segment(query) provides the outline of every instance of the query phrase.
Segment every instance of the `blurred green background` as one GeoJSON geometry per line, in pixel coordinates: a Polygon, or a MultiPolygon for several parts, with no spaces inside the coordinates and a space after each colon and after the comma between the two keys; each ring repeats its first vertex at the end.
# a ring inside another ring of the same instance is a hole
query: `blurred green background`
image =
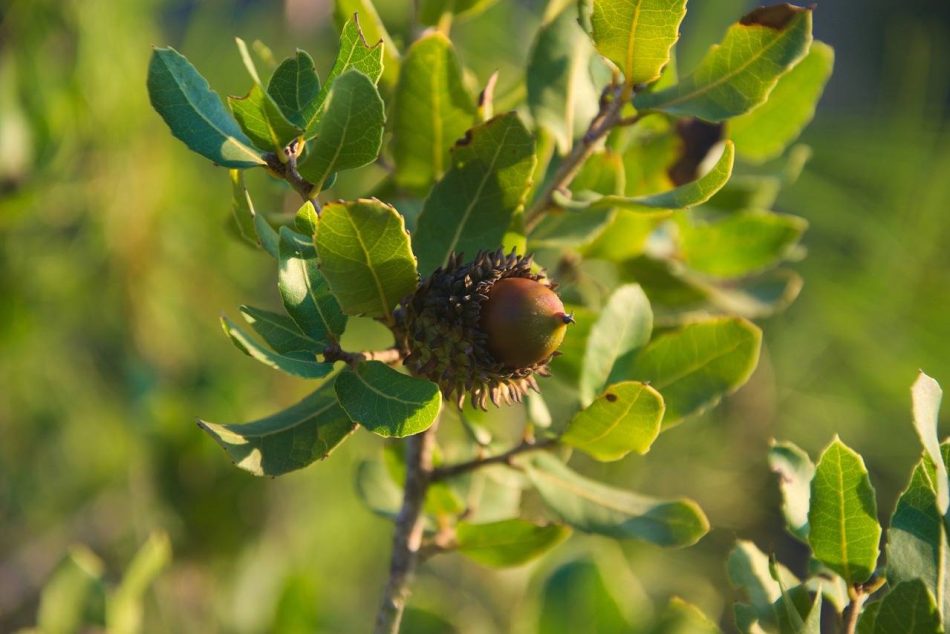
{"type": "MultiPolygon", "coordinates": [[[[359,459],[379,450],[377,440],[359,433],[330,460],[276,480],[257,479],[231,465],[221,450],[192,423],[197,415],[218,421],[247,421],[291,403],[308,390],[305,382],[281,377],[235,351],[215,322],[244,302],[277,307],[274,262],[234,240],[229,227],[230,192],[227,176],[174,140],[148,104],[144,80],[151,45],[173,45],[188,56],[221,94],[243,94],[248,85],[232,37],[266,41],[280,57],[305,47],[325,74],[337,46],[327,0],[8,0],[0,9],[0,632],[34,625],[42,586],[72,544],[85,544],[104,561],[107,579],[117,580],[142,541],[157,527],[170,533],[175,558],[145,598],[146,632],[367,632],[388,564],[390,526],[363,508],[353,490],[353,468],[359,459]]],[[[909,417],[909,387],[920,367],[950,388],[950,130],[946,125],[950,71],[950,6],[942,1],[820,3],[815,34],[837,48],[836,69],[815,121],[804,137],[815,153],[799,182],[781,195],[779,208],[808,218],[807,257],[798,267],[807,284],[790,310],[765,322],[766,353],[751,383],[716,411],[664,435],[647,457],[610,465],[583,464],[589,472],[655,495],[686,495],[699,501],[715,528],[697,547],[674,552],[577,536],[539,566],[498,573],[448,555],[425,565],[411,605],[448,617],[464,632],[538,631],[538,591],[556,565],[586,553],[602,562],[607,589],[623,612],[646,612],[678,593],[729,628],[731,599],[723,564],[736,537],[752,539],[801,571],[804,552],[782,533],[778,495],[764,458],[771,437],[793,440],[814,454],[836,433],[865,455],[886,518],[919,450],[909,417]]],[[[502,93],[516,88],[543,3],[503,1],[452,30],[464,62],[481,81],[500,68],[502,93]]],[[[686,70],[750,4],[742,0],[692,1],[685,23],[679,63],[686,70]]],[[[398,41],[408,36],[410,2],[376,2],[398,41]]],[[[251,183],[261,207],[279,210],[293,198],[263,177],[251,183]]],[[[580,568],[570,601],[597,603],[598,580],[580,568]]]]}

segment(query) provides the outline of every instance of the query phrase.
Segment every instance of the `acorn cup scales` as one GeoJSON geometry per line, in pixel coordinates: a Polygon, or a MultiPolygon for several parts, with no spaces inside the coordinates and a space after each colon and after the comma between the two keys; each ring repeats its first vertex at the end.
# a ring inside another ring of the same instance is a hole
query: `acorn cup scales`
{"type": "Polygon", "coordinates": [[[436,382],[447,399],[452,400],[461,408],[467,395],[475,407],[485,409],[489,400],[494,404],[520,402],[528,389],[539,390],[535,375],[548,376],[548,366],[572,321],[555,292],[556,286],[542,272],[532,271],[532,256],[507,255],[500,249],[493,252],[479,252],[472,261],[463,263],[460,254],[452,254],[447,263],[425,279],[414,293],[403,300],[396,311],[397,330],[405,366],[414,374],[436,382]]]}

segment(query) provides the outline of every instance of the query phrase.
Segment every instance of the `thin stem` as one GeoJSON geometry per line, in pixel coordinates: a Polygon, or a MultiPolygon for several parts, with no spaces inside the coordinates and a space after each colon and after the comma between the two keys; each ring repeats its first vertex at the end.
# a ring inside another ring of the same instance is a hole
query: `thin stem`
{"type": "Polygon", "coordinates": [[[411,581],[418,563],[423,534],[422,511],[428,487],[431,480],[432,462],[432,452],[435,440],[435,424],[427,430],[406,440],[406,476],[402,506],[396,518],[389,577],[377,615],[374,633],[379,634],[398,634],[401,619],[409,594],[411,581]]]}
{"type": "Polygon", "coordinates": [[[857,630],[858,620],[863,606],[869,595],[861,586],[848,590],[851,598],[848,615],[848,618],[845,629],[845,634],[855,634],[857,630]]]}
{"type": "Polygon", "coordinates": [[[486,466],[496,464],[511,465],[514,457],[527,452],[544,449],[555,446],[557,442],[554,438],[533,442],[526,440],[506,452],[492,456],[482,457],[468,461],[436,468],[432,470],[430,481],[434,482],[455,477],[486,466]]]}
{"type": "Polygon", "coordinates": [[[622,119],[621,114],[624,104],[630,99],[631,89],[624,85],[620,86],[611,82],[601,96],[599,112],[592,120],[585,135],[573,148],[571,152],[559,166],[554,176],[525,213],[525,231],[530,232],[540,221],[546,212],[554,206],[553,196],[556,192],[566,190],[584,163],[594,151],[599,141],[607,135],[614,127],[622,122],[627,125],[633,122],[633,118],[622,119]]]}
{"type": "Polygon", "coordinates": [[[323,354],[325,362],[343,361],[353,367],[364,361],[377,360],[392,366],[402,361],[402,352],[397,348],[391,348],[382,350],[354,352],[343,350],[338,343],[332,343],[325,348],[323,354]]]}
{"type": "Polygon", "coordinates": [[[275,153],[268,153],[263,156],[269,170],[275,175],[287,181],[304,200],[312,203],[319,214],[322,208],[314,190],[315,186],[301,176],[297,168],[297,161],[302,145],[295,142],[285,148],[283,158],[275,153]]]}

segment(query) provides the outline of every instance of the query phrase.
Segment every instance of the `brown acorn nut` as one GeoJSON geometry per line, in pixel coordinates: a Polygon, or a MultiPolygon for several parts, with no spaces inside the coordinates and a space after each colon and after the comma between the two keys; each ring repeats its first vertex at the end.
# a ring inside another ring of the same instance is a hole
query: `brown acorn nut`
{"type": "Polygon", "coordinates": [[[559,297],[549,286],[529,278],[510,277],[499,280],[493,285],[481,310],[481,327],[488,337],[488,349],[499,362],[510,368],[524,368],[548,359],[557,349],[563,340],[568,325],[574,321],[566,312],[559,297]]]}

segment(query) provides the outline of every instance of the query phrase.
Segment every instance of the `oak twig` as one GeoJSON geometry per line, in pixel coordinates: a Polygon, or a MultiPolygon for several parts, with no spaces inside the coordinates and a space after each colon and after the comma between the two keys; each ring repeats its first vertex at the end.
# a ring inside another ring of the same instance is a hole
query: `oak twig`
{"type": "Polygon", "coordinates": [[[429,429],[406,440],[406,476],[402,506],[396,518],[389,577],[377,615],[374,632],[378,634],[398,634],[400,623],[409,594],[410,584],[419,560],[419,551],[422,543],[423,531],[422,512],[432,472],[432,451],[434,446],[436,424],[429,429]]]}
{"type": "Polygon", "coordinates": [[[524,217],[525,231],[530,232],[541,220],[546,212],[555,206],[553,198],[555,192],[566,190],[586,160],[594,151],[598,142],[606,136],[616,125],[630,125],[638,120],[637,116],[622,118],[621,114],[624,104],[628,102],[632,93],[629,86],[613,82],[604,89],[601,96],[599,113],[593,118],[585,134],[559,166],[554,176],[537,197],[531,207],[526,210],[524,217]]]}
{"type": "Polygon", "coordinates": [[[391,348],[382,350],[353,352],[343,350],[338,343],[331,343],[324,350],[323,354],[325,362],[343,361],[353,367],[364,361],[380,361],[389,365],[394,365],[398,363],[402,360],[402,354],[398,348],[391,348]]]}
{"type": "Polygon", "coordinates": [[[554,438],[533,442],[526,440],[505,452],[497,455],[476,458],[472,460],[452,465],[448,465],[433,469],[429,481],[434,482],[455,477],[486,466],[496,464],[502,464],[511,465],[513,458],[523,453],[550,448],[558,443],[554,438]]]}
{"type": "Polygon", "coordinates": [[[297,160],[302,147],[295,141],[285,148],[282,157],[275,153],[265,153],[263,157],[269,170],[275,175],[287,181],[300,196],[313,204],[318,214],[323,210],[317,197],[314,184],[309,182],[301,176],[297,168],[297,160]]]}

